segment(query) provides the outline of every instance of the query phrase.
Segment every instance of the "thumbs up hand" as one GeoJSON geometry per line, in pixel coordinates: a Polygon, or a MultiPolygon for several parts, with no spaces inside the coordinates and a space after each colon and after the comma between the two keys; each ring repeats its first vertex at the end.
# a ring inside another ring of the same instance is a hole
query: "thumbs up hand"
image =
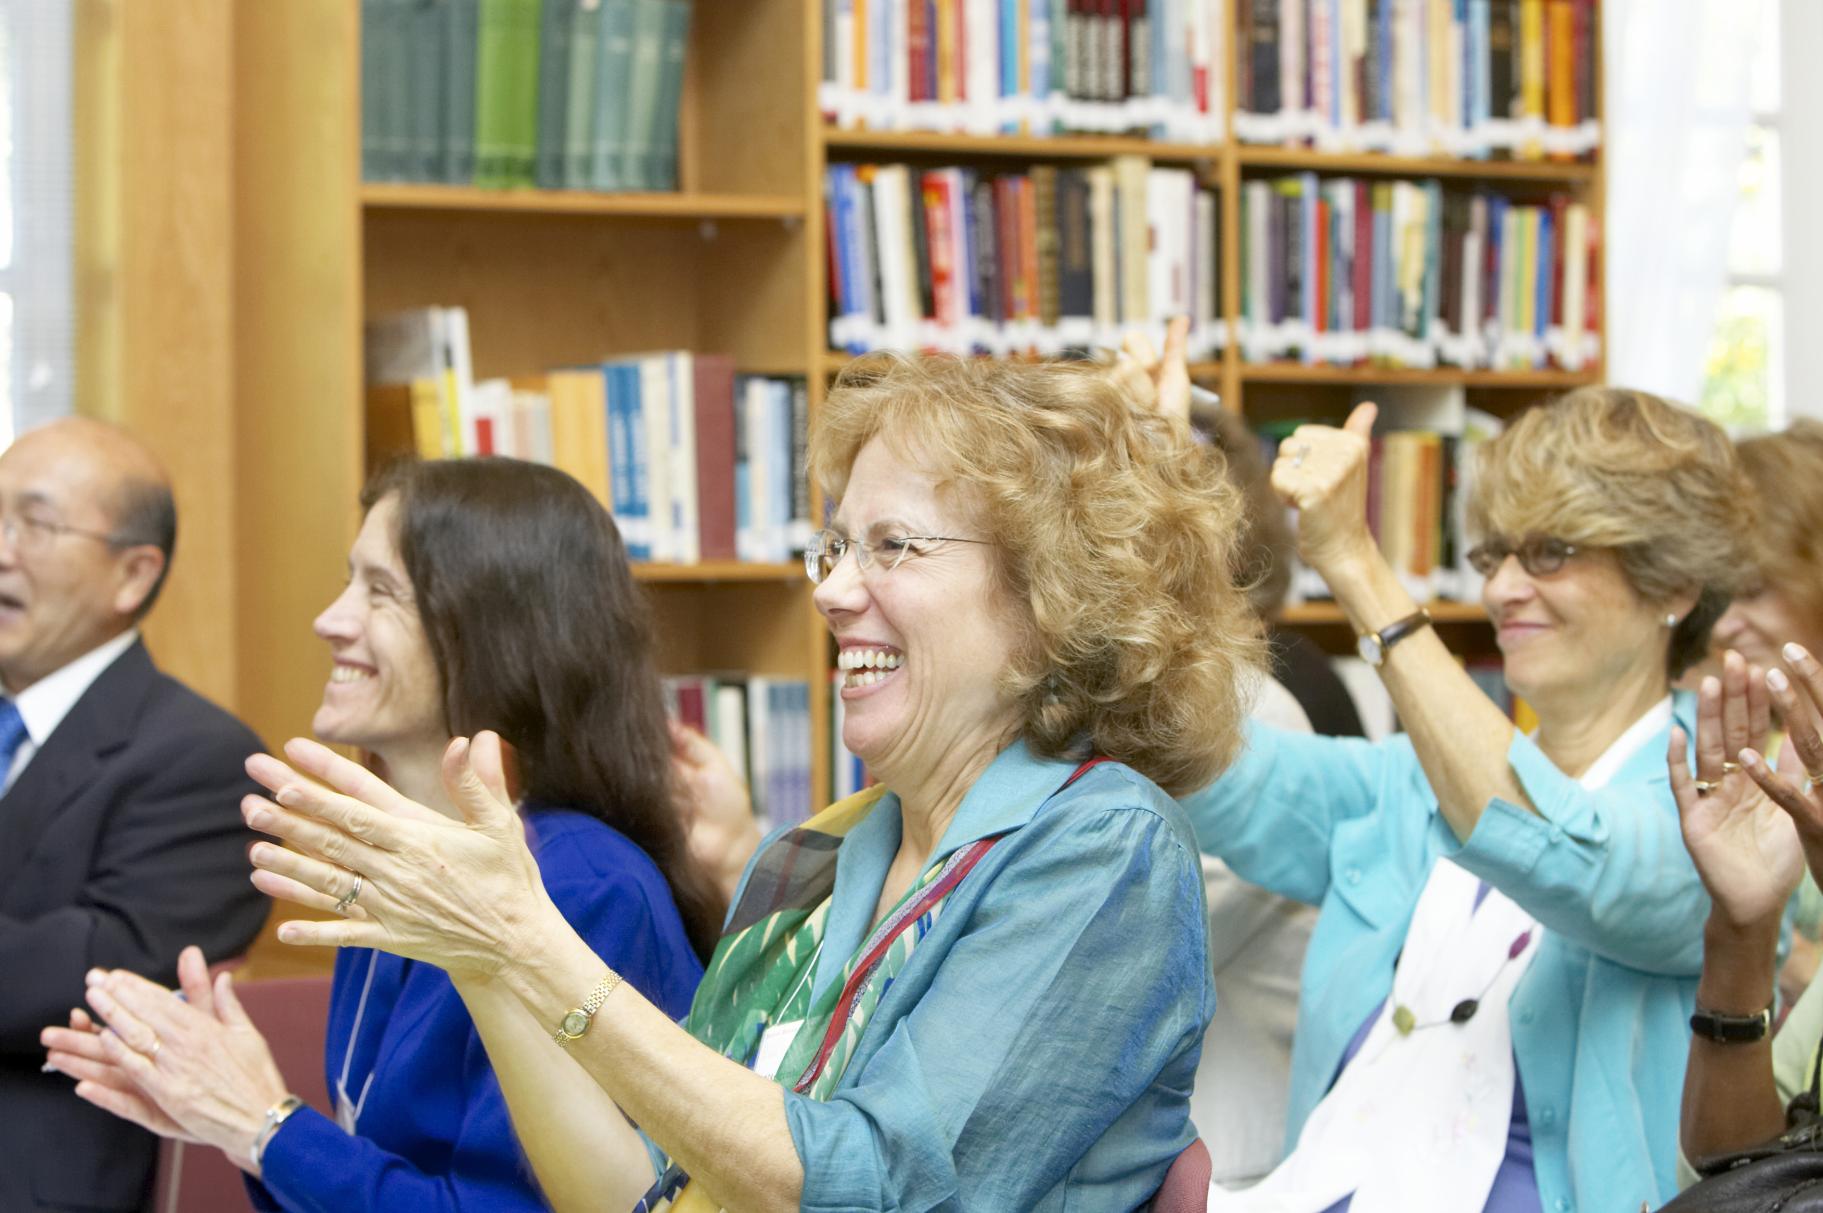
{"type": "Polygon", "coordinates": [[[1365,402],[1355,408],[1342,428],[1312,424],[1300,426],[1281,446],[1271,476],[1272,486],[1282,499],[1299,512],[1298,545],[1301,559],[1330,581],[1332,572],[1375,549],[1367,518],[1367,488],[1373,426],[1377,416],[1377,406],[1365,402]]]}

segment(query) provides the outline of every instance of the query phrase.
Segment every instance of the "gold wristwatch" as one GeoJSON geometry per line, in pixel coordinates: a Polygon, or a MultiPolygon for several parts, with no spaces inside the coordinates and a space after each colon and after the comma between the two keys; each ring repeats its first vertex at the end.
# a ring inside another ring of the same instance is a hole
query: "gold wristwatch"
{"type": "Polygon", "coordinates": [[[610,968],[604,977],[598,982],[582,1005],[571,1010],[563,1016],[553,1036],[555,1043],[560,1047],[564,1047],[587,1033],[594,1017],[614,989],[624,979],[616,972],[610,968]]]}

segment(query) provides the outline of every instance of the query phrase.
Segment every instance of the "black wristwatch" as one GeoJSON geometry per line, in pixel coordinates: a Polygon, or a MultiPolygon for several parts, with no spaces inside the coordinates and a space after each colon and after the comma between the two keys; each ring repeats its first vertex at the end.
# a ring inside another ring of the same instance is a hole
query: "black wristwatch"
{"type": "Polygon", "coordinates": [[[1764,1039],[1769,1032],[1772,1020],[1772,1006],[1756,1014],[1744,1016],[1719,1013],[1698,1006],[1690,1019],[1690,1025],[1694,1034],[1716,1043],[1727,1044],[1753,1043],[1764,1039]]]}
{"type": "Polygon", "coordinates": [[[1357,641],[1357,652],[1368,665],[1377,669],[1384,663],[1388,651],[1400,640],[1431,624],[1432,620],[1427,610],[1421,609],[1377,631],[1361,635],[1357,641]]]}

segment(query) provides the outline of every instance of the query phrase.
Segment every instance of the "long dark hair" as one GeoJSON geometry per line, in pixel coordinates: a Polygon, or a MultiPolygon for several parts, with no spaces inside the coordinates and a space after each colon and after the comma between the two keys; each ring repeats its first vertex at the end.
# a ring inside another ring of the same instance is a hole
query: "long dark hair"
{"type": "Polygon", "coordinates": [[[692,859],[676,798],[648,606],[633,578],[619,534],[610,516],[577,481],[556,469],[511,458],[393,463],[370,480],[360,499],[366,511],[388,496],[396,500],[396,541],[439,674],[446,726],[453,737],[491,728],[514,748],[525,799],[584,812],[614,827],[643,849],[664,874],[696,952],[706,960],[719,936],[723,905],[708,874],[692,859]]]}

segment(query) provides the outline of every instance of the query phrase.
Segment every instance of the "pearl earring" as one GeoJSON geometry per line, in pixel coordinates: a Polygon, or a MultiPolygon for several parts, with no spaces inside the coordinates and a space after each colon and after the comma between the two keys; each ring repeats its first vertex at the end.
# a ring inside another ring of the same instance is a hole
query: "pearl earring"
{"type": "Polygon", "coordinates": [[[1674,614],[1668,614],[1665,618],[1665,627],[1673,629],[1679,624],[1679,618],[1674,614]]]}

